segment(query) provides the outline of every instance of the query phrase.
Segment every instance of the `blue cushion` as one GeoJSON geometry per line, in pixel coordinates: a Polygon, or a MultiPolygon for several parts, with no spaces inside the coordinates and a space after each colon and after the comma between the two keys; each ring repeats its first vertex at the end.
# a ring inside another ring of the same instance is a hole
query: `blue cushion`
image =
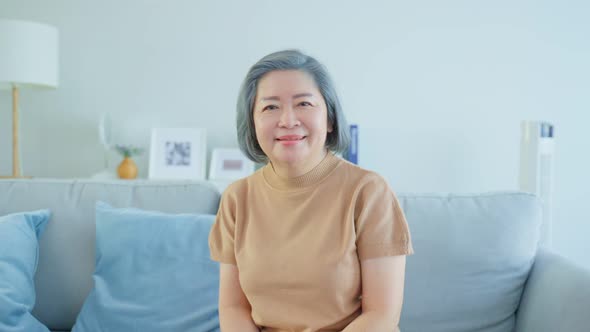
{"type": "Polygon", "coordinates": [[[210,215],[180,214],[168,214],[131,208],[117,209],[99,201],[96,205],[96,257],[94,278],[94,286],[84,303],[73,330],[74,332],[123,331],[199,331],[219,331],[218,311],[219,264],[209,259],[208,234],[216,216],[210,215]]]}
{"type": "Polygon", "coordinates": [[[34,277],[37,267],[39,252],[38,239],[44,230],[50,215],[50,210],[41,210],[32,212],[16,213],[0,217],[0,331],[7,332],[49,332],[47,328],[32,316],[31,312],[35,304],[35,297],[34,277]]]}
{"type": "Polygon", "coordinates": [[[400,195],[400,202],[405,213],[410,227],[415,254],[407,258],[405,293],[400,329],[405,332],[435,331],[440,332],[502,332],[514,330],[516,311],[536,254],[539,239],[541,220],[541,204],[534,195],[508,192],[476,195],[400,195]]]}

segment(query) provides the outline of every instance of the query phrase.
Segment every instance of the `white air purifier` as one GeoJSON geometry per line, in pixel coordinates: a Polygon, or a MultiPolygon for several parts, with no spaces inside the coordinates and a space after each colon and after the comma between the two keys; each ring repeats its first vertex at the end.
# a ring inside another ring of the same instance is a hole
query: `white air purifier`
{"type": "Polygon", "coordinates": [[[522,121],[521,126],[520,171],[519,174],[519,190],[532,193],[540,197],[542,204],[542,223],[540,245],[547,247],[552,247],[552,216],[554,181],[554,153],[555,149],[554,128],[552,124],[546,122],[536,121],[522,121]]]}

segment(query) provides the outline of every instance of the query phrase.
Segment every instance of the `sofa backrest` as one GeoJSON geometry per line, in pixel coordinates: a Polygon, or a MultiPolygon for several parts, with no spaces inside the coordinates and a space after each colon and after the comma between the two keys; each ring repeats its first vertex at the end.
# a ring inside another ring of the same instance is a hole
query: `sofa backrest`
{"type": "Polygon", "coordinates": [[[52,215],[45,231],[41,236],[38,268],[35,279],[37,298],[33,314],[52,330],[70,330],[74,323],[84,301],[93,286],[92,274],[94,270],[95,256],[95,204],[98,200],[107,202],[116,207],[135,207],[173,213],[199,213],[216,214],[221,195],[211,183],[203,182],[104,181],[52,180],[33,179],[35,180],[0,180],[0,215],[16,212],[40,209],[51,209],[52,215]]]}
{"type": "MultiPolygon", "coordinates": [[[[495,193],[464,195],[442,194],[399,194],[398,198],[409,223],[415,254],[407,259],[404,305],[400,327],[403,332],[437,331],[442,332],[480,331],[485,332],[512,331],[521,295],[537,251],[541,221],[541,204],[534,195],[515,192],[499,192],[495,193]]],[[[175,213],[216,213],[220,197],[216,188],[207,182],[98,181],[50,180],[0,180],[0,215],[15,212],[48,208],[53,214],[41,239],[39,263],[36,278],[37,301],[33,314],[52,330],[69,330],[73,325],[85,298],[91,289],[95,258],[95,202],[100,199],[116,207],[133,207],[175,213]]]]}
{"type": "Polygon", "coordinates": [[[407,258],[404,305],[400,325],[401,330],[405,332],[435,331],[440,332],[505,332],[514,330],[515,316],[525,284],[535,258],[538,246],[541,222],[541,205],[539,200],[531,194],[512,192],[498,192],[482,194],[460,195],[447,194],[421,195],[400,195],[400,202],[408,220],[415,254],[407,258]]]}

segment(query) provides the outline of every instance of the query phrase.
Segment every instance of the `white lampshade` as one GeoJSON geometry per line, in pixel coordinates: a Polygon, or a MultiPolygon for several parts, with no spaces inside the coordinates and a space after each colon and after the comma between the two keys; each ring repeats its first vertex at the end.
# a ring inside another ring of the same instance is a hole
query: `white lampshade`
{"type": "Polygon", "coordinates": [[[45,24],[16,20],[10,20],[0,19],[0,89],[10,89],[14,86],[23,87],[31,86],[53,88],[58,87],[58,32],[56,28],[45,24]]]}

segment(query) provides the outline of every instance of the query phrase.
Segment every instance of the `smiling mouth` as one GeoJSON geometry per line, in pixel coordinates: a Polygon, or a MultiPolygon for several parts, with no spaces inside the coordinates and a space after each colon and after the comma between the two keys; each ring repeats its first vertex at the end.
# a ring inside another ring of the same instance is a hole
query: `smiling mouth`
{"type": "Polygon", "coordinates": [[[287,136],[282,136],[275,139],[278,141],[288,142],[291,141],[298,141],[302,140],[306,138],[306,136],[292,135],[285,135],[287,136]]]}

